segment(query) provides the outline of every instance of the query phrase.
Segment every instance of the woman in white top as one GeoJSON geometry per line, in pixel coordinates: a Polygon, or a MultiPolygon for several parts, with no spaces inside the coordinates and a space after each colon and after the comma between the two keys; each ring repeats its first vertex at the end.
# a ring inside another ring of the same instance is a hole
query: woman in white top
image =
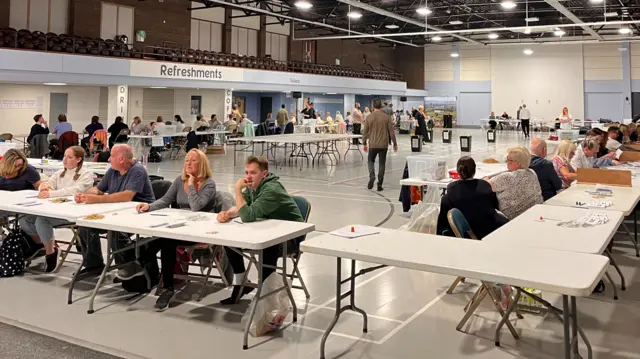
{"type": "Polygon", "coordinates": [[[530,153],[524,146],[515,146],[508,149],[507,160],[507,165],[508,171],[499,174],[487,179],[497,196],[499,204],[499,209],[510,221],[534,205],[543,203],[543,199],[540,184],[537,176],[535,172],[529,168],[531,157],[530,153]]]}
{"type": "Polygon", "coordinates": [[[363,113],[363,122],[367,123],[366,122],[367,118],[371,113],[370,109],[368,108],[370,107],[365,107],[365,109],[363,113]]]}
{"type": "MultiPolygon", "coordinates": [[[[39,189],[38,198],[44,199],[56,197],[64,197],[86,192],[93,187],[94,181],[94,174],[89,170],[83,167],[85,152],[81,146],[74,146],[69,148],[65,151],[63,161],[64,169],[58,171],[51,176],[48,181],[40,184],[39,189]]],[[[21,218],[19,222],[24,232],[33,237],[36,242],[42,242],[46,252],[44,272],[52,272],[56,268],[58,260],[58,250],[55,245],[54,227],[70,224],[72,224],[66,220],[30,215],[21,218]]]]}
{"type": "Polygon", "coordinates": [[[562,112],[562,113],[559,118],[560,122],[560,129],[566,130],[570,130],[572,127],[571,120],[572,122],[572,116],[570,115],[567,107],[563,107],[562,112]]]}
{"type": "Polygon", "coordinates": [[[184,128],[185,128],[185,124],[181,117],[181,116],[176,114],[174,117],[175,121],[176,134],[177,133],[183,132],[184,128]]]}
{"type": "Polygon", "coordinates": [[[338,126],[338,133],[342,134],[346,133],[346,124],[344,119],[340,112],[341,111],[336,111],[335,122],[337,122],[338,126]]]}

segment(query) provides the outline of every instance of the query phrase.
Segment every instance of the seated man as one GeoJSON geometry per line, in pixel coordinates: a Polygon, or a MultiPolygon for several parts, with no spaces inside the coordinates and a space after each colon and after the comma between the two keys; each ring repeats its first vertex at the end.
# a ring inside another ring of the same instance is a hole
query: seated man
{"type": "Polygon", "coordinates": [[[531,160],[529,168],[536,172],[541,189],[543,200],[545,201],[556,195],[557,191],[562,190],[562,181],[558,176],[555,170],[552,162],[546,159],[547,153],[547,144],[542,138],[534,138],[530,143],[531,160]]]}
{"type": "Polygon", "coordinates": [[[610,126],[607,130],[608,138],[606,143],[606,147],[610,152],[614,152],[622,146],[622,144],[617,140],[622,139],[618,136],[620,135],[619,128],[615,126],[610,126]]]}
{"type": "MultiPolygon", "coordinates": [[[[100,203],[114,203],[134,201],[148,203],[154,202],[155,198],[146,169],[139,163],[133,160],[132,147],[119,143],[112,148],[110,157],[111,165],[98,185],[85,193],[76,194],[75,199],[76,203],[85,203],[89,204],[100,203]]],[[[106,232],[101,230],[81,227],[79,231],[85,268],[79,273],[101,272],[105,266],[101,248],[99,234],[106,232]]],[[[144,273],[142,268],[132,261],[135,259],[133,251],[127,251],[115,255],[115,264],[125,264],[131,262],[131,264],[120,269],[116,275],[123,281],[144,273]]],[[[112,250],[122,249],[129,244],[129,234],[114,232],[112,242],[112,250]]]]}
{"type": "MultiPolygon", "coordinates": [[[[298,207],[293,199],[287,192],[276,176],[268,171],[268,160],[263,157],[256,157],[252,156],[247,159],[245,166],[245,177],[237,181],[235,188],[236,206],[231,208],[227,211],[221,211],[217,218],[220,223],[229,222],[232,218],[240,217],[243,222],[252,222],[262,219],[273,219],[303,222],[303,218],[298,207]]],[[[239,293],[245,273],[245,267],[242,255],[229,248],[225,248],[230,263],[234,272],[234,285],[231,297],[220,302],[225,305],[235,304],[239,298],[251,292],[253,288],[245,287],[241,295],[239,293]]],[[[268,267],[262,267],[263,281],[273,272],[281,253],[279,245],[275,245],[264,250],[263,261],[268,267]]]]}

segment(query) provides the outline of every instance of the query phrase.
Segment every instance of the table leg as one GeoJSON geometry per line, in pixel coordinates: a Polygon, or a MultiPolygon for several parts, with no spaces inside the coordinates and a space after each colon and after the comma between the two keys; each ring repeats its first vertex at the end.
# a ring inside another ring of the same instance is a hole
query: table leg
{"type": "MultiPolygon", "coordinates": [[[[636,233],[636,237],[632,236],[627,226],[623,221],[622,225],[624,229],[628,235],[634,245],[635,250],[636,252],[636,256],[640,258],[640,254],[637,239],[637,235],[636,233]]],[[[635,227],[635,222],[634,225],[635,227]]]]}
{"type": "Polygon", "coordinates": [[[282,257],[283,261],[283,267],[282,276],[285,287],[286,292],[290,300],[292,306],[293,312],[293,318],[292,320],[294,323],[297,322],[297,306],[291,290],[291,286],[288,280],[287,275],[287,257],[288,259],[287,250],[287,241],[282,243],[283,255],[282,257]]]}
{"type": "Polygon", "coordinates": [[[89,308],[87,312],[89,314],[94,314],[94,301],[101,286],[110,268],[113,261],[113,256],[111,247],[111,243],[113,239],[113,232],[108,230],[107,235],[107,262],[101,274],[89,300],[89,308]]]}
{"type": "Polygon", "coordinates": [[[578,344],[578,337],[577,304],[576,297],[572,296],[570,299],[571,313],[571,318],[572,336],[571,340],[573,345],[573,353],[576,357],[579,355],[578,344]]]}
{"type": "Polygon", "coordinates": [[[610,260],[611,266],[612,264],[618,273],[621,279],[621,288],[623,291],[626,290],[626,283],[625,278],[618,265],[613,258],[612,254],[609,249],[605,249],[604,253],[610,260]]]}
{"type": "Polygon", "coordinates": [[[500,330],[509,320],[510,315],[517,305],[518,302],[521,295],[520,288],[515,288],[515,294],[504,314],[496,329],[495,336],[495,345],[500,347],[500,330]]]}
{"type": "Polygon", "coordinates": [[[256,292],[255,296],[255,300],[252,300],[250,306],[250,312],[249,317],[245,325],[243,337],[243,350],[248,350],[248,339],[250,327],[252,323],[253,319],[255,315],[256,309],[261,293],[263,281],[263,272],[262,268],[263,262],[263,257],[264,251],[261,249],[258,253],[258,262],[257,266],[258,274],[258,280],[256,292]]]}
{"type": "Polygon", "coordinates": [[[609,273],[607,272],[605,272],[605,275],[608,280],[611,284],[614,292],[614,300],[618,300],[619,297],[618,296],[617,288],[609,273]]]}
{"type": "Polygon", "coordinates": [[[341,264],[342,258],[337,257],[337,261],[336,288],[336,298],[334,318],[333,319],[329,326],[323,334],[320,345],[320,359],[325,359],[325,348],[328,337],[331,332],[335,326],[340,317],[341,313],[343,312],[343,308],[341,308],[341,301],[342,297],[341,288],[342,279],[341,274],[342,262],[341,264]]]}
{"type": "Polygon", "coordinates": [[[571,359],[571,354],[570,331],[570,316],[569,299],[567,295],[563,295],[563,313],[564,347],[564,355],[565,359],[571,359]]]}
{"type": "MultiPolygon", "coordinates": [[[[82,260],[73,277],[69,287],[68,294],[68,305],[72,304],[72,296],[75,284],[79,280],[81,269],[85,266],[86,262],[86,256],[82,254],[82,260]]],[[[82,245],[80,239],[78,239],[78,240],[81,246],[82,245]]]]}
{"type": "Polygon", "coordinates": [[[350,294],[350,309],[361,314],[363,317],[363,333],[368,333],[368,318],[366,312],[360,308],[356,306],[355,301],[355,288],[356,290],[355,284],[356,272],[355,274],[356,261],[352,259],[351,264],[351,268],[350,287],[351,285],[350,294]]]}
{"type": "Polygon", "coordinates": [[[635,241],[636,257],[640,257],[640,255],[638,247],[638,237],[637,218],[637,212],[635,208],[634,211],[634,235],[635,241]]]}

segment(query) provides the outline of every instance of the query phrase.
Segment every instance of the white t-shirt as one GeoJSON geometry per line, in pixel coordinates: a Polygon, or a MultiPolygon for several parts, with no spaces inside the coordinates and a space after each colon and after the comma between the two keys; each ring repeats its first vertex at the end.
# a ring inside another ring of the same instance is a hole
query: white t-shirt
{"type": "Polygon", "coordinates": [[[518,117],[522,120],[528,120],[531,118],[531,114],[529,110],[530,109],[524,108],[523,107],[520,111],[520,117],[518,117]]]}
{"type": "Polygon", "coordinates": [[[160,135],[164,135],[166,132],[166,126],[165,124],[161,122],[157,122],[154,126],[154,131],[158,133],[160,135]]]}

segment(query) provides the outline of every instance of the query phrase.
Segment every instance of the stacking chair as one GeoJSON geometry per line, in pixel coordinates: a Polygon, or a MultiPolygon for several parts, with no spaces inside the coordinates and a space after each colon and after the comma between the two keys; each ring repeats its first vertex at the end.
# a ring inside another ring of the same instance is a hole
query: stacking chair
{"type": "MultiPolygon", "coordinates": [[[[480,287],[475,293],[470,301],[464,308],[466,312],[463,318],[457,326],[457,330],[461,331],[463,327],[482,301],[488,295],[491,299],[494,306],[503,318],[505,315],[505,310],[502,306],[501,301],[495,290],[493,283],[482,281],[480,287]]],[[[477,240],[477,238],[472,231],[470,226],[466,219],[460,210],[454,208],[448,212],[447,217],[449,223],[456,237],[477,240]]],[[[506,324],[513,337],[517,340],[519,336],[510,321],[507,319],[506,324]]],[[[459,282],[464,282],[464,277],[458,277],[446,292],[450,295],[459,282]]],[[[517,307],[515,311],[519,319],[523,318],[517,307]]]]}

